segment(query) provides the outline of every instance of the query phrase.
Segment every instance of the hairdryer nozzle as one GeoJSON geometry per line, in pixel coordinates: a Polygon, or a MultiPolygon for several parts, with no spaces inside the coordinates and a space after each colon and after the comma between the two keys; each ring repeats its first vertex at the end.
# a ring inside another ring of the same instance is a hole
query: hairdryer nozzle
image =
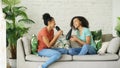
{"type": "Polygon", "coordinates": [[[55,27],[58,32],[60,30],[59,26],[57,26],[55,27]]]}

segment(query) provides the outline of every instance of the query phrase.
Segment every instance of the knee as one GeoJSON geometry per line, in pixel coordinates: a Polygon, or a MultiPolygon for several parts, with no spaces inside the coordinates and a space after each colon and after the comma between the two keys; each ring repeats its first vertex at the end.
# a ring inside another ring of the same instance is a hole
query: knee
{"type": "Polygon", "coordinates": [[[68,52],[68,50],[66,49],[64,49],[64,54],[67,54],[68,52]]]}
{"type": "Polygon", "coordinates": [[[90,45],[86,44],[84,44],[82,48],[86,49],[87,50],[88,50],[90,45]]]}
{"type": "Polygon", "coordinates": [[[62,55],[61,56],[61,52],[60,54],[59,52],[55,54],[56,58],[56,59],[60,59],[62,55]]]}
{"type": "Polygon", "coordinates": [[[68,52],[68,54],[72,55],[73,54],[73,50],[71,49],[69,49],[68,52]]]}
{"type": "Polygon", "coordinates": [[[88,48],[90,46],[88,44],[84,44],[83,47],[88,48]]]}

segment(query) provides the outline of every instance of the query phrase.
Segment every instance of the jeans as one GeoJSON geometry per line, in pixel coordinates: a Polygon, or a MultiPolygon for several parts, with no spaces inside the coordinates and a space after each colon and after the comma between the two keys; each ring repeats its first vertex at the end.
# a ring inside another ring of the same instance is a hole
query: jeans
{"type": "Polygon", "coordinates": [[[68,50],[63,48],[52,48],[52,49],[57,51],[61,53],[62,54],[67,54],[68,52],[68,50]]]}
{"type": "Polygon", "coordinates": [[[96,54],[97,52],[95,48],[93,46],[85,44],[86,45],[84,45],[80,48],[70,48],[68,52],[69,52],[70,55],[81,55],[92,54],[96,54]]]}
{"type": "Polygon", "coordinates": [[[50,65],[55,62],[61,58],[61,54],[67,54],[67,50],[62,48],[54,48],[50,49],[44,49],[38,52],[38,55],[41,56],[49,57],[49,61],[48,59],[42,66],[42,68],[46,68],[50,65]]]}

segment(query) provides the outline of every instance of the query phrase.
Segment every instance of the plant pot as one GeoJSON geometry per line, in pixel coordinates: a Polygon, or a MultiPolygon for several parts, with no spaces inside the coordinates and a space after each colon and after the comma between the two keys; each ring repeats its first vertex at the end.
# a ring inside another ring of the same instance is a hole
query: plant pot
{"type": "Polygon", "coordinates": [[[10,65],[11,68],[16,68],[16,63],[17,63],[16,59],[8,59],[8,61],[10,65]]]}

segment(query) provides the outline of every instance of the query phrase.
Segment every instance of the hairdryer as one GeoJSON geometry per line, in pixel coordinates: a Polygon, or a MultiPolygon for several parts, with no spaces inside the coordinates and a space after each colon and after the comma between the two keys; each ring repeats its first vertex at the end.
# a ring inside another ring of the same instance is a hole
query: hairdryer
{"type": "Polygon", "coordinates": [[[66,36],[66,40],[69,40],[71,38],[72,28],[71,28],[67,34],[66,36]]]}
{"type": "Polygon", "coordinates": [[[55,27],[57,31],[61,30],[59,26],[57,26],[55,27]]]}
{"type": "MultiPolygon", "coordinates": [[[[57,31],[61,30],[59,26],[57,26],[55,27],[57,31]]],[[[63,35],[63,34],[62,33],[62,35],[63,35]]]]}

